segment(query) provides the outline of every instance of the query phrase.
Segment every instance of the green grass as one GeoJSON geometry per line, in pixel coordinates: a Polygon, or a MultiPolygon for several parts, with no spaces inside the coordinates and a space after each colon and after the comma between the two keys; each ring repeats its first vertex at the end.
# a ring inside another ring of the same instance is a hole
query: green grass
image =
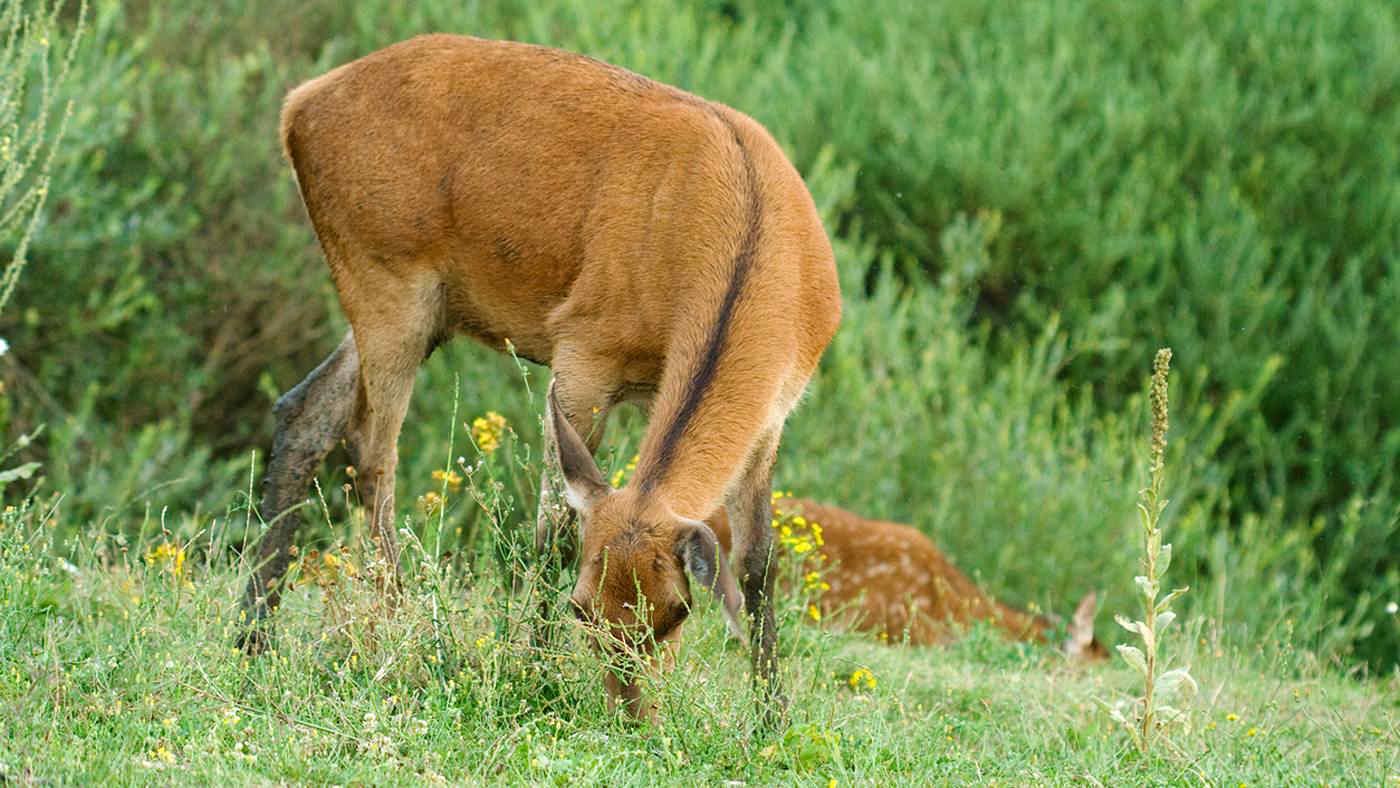
{"type": "Polygon", "coordinates": [[[1137,676],[1119,666],[1075,668],[1045,649],[1010,645],[979,628],[948,649],[905,649],[802,625],[791,599],[782,606],[783,672],[792,697],[791,726],[772,733],[755,729],[745,654],[725,636],[721,615],[706,603],[689,624],[677,668],[652,688],[661,700],[658,723],[640,727],[606,711],[596,662],[572,632],[558,652],[538,653],[525,645],[521,597],[505,594],[494,571],[472,573],[411,548],[405,605],[398,615],[381,619],[370,583],[344,577],[331,593],[308,581],[290,595],[279,616],[277,649],[252,661],[230,647],[241,578],[218,549],[225,520],[216,517],[189,534],[163,534],[153,522],[143,540],[78,540],[58,559],[48,543],[56,526],[38,506],[6,512],[0,520],[0,772],[6,780],[58,783],[333,783],[518,782],[558,784],[715,784],[724,780],[807,785],[917,783],[1390,784],[1400,779],[1400,688],[1395,679],[1348,679],[1309,658],[1283,635],[1242,644],[1196,620],[1172,657],[1191,664],[1203,691],[1189,707],[1189,720],[1144,760],[1099,704],[1132,690],[1137,676]],[[145,557],[171,539],[188,555],[177,578],[169,558],[145,557]],[[861,667],[873,672],[877,686],[852,690],[849,676],[861,667]]]}

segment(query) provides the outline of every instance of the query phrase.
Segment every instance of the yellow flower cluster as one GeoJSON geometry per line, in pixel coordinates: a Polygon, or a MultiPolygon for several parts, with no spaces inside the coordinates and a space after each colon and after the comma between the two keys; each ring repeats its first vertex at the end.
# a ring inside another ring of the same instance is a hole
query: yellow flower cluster
{"type": "Polygon", "coordinates": [[[174,577],[179,578],[183,576],[183,568],[186,558],[186,553],[183,547],[169,542],[164,542],[154,548],[145,555],[145,560],[148,565],[154,566],[163,571],[167,571],[174,577]]]}
{"type": "Polygon", "coordinates": [[[463,480],[461,475],[450,469],[437,469],[432,472],[432,479],[440,485],[445,484],[449,491],[455,492],[459,490],[463,480]]]}
{"type": "Polygon", "coordinates": [[[827,559],[820,549],[825,545],[822,526],[817,522],[809,520],[801,514],[787,511],[783,508],[784,499],[791,499],[791,492],[773,492],[771,526],[776,530],[780,548],[790,553],[805,570],[802,574],[802,593],[807,599],[806,616],[816,623],[822,621],[822,609],[816,602],[823,592],[830,590],[830,584],[824,580],[821,564],[827,559]]]}
{"type": "Polygon", "coordinates": [[[488,411],[484,416],[475,418],[470,425],[471,435],[474,442],[481,451],[489,455],[495,452],[500,446],[501,440],[507,427],[507,421],[502,415],[494,411],[488,411]]]}
{"type": "Polygon", "coordinates": [[[862,667],[853,672],[847,682],[851,688],[856,689],[863,687],[867,689],[875,689],[878,683],[872,671],[866,668],[862,667]]]}
{"type": "Polygon", "coordinates": [[[358,577],[358,568],[348,557],[349,548],[342,546],[338,553],[329,551],[324,553],[314,550],[308,551],[304,558],[299,558],[288,570],[296,570],[308,576],[319,586],[324,589],[337,585],[343,577],[358,577]]]}
{"type": "MultiPolygon", "coordinates": [[[[801,514],[787,512],[775,503],[771,525],[778,531],[779,545],[800,556],[824,546],[822,526],[818,522],[808,520],[801,514]]],[[[775,493],[775,501],[778,496],[783,494],[775,493]]]]}
{"type": "Polygon", "coordinates": [[[437,491],[428,491],[417,498],[417,507],[424,516],[433,516],[443,509],[444,501],[443,497],[437,491]]]}
{"type": "Polygon", "coordinates": [[[635,455],[628,461],[624,467],[619,469],[612,474],[611,483],[614,488],[620,487],[625,479],[628,478],[635,469],[639,460],[639,455],[635,455]]]}
{"type": "Polygon", "coordinates": [[[172,752],[162,743],[154,750],[150,752],[150,762],[148,765],[157,768],[164,766],[170,766],[177,763],[177,756],[172,752]]]}

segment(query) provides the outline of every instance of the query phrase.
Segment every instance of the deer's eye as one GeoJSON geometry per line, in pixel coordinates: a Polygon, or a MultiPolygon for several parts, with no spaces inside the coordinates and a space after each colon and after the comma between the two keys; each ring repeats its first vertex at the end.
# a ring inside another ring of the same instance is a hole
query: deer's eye
{"type": "Polygon", "coordinates": [[[570,607],[576,619],[582,623],[587,624],[593,623],[593,616],[590,607],[574,599],[570,599],[570,607]]]}
{"type": "Polygon", "coordinates": [[[659,641],[667,637],[685,620],[689,613],[688,605],[680,604],[671,606],[658,617],[654,638],[659,641]]]}

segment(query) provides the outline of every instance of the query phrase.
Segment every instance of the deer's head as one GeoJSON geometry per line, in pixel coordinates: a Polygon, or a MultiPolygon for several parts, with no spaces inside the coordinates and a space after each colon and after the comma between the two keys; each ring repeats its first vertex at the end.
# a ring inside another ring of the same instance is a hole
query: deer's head
{"type": "Polygon", "coordinates": [[[649,500],[630,485],[616,491],[607,482],[581,438],[561,412],[551,386],[548,407],[569,506],[578,514],[580,534],[579,574],[570,605],[609,665],[604,681],[611,706],[622,702],[628,711],[641,719],[650,715],[650,705],[640,697],[640,673],[659,669],[692,609],[691,579],[718,596],[732,632],[742,632],[738,618],[744,599],[713,530],[703,522],[682,517],[669,510],[663,499],[649,500]]]}

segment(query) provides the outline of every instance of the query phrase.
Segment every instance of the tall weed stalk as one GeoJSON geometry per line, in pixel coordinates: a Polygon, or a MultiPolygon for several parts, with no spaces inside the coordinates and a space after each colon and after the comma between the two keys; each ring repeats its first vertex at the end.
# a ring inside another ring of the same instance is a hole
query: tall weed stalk
{"type": "MultiPolygon", "coordinates": [[[[70,71],[86,14],[86,0],[80,5],[77,24],[55,72],[52,55],[58,30],[57,17],[63,3],[49,7],[46,0],[41,0],[33,8],[17,1],[0,11],[0,245],[14,244],[14,251],[0,273],[0,313],[7,306],[26,264],[29,245],[40,225],[49,188],[52,161],[74,106],[71,100],[64,103],[55,125],[54,94],[70,71]]],[[[31,478],[41,465],[32,460],[0,471],[0,489],[13,482],[31,478]]],[[[18,437],[12,447],[0,442],[0,463],[5,463],[15,452],[25,449],[42,430],[42,425],[18,437]]],[[[9,343],[0,336],[0,357],[8,353],[9,343]]],[[[0,380],[0,396],[4,395],[4,383],[0,380]]]]}
{"type": "MultiPolygon", "coordinates": [[[[65,81],[73,61],[86,13],[86,0],[80,6],[76,28],[55,71],[52,56],[62,2],[50,7],[42,0],[30,9],[21,1],[0,12],[0,206],[0,239],[16,238],[15,250],[0,276],[0,312],[7,305],[26,263],[27,250],[41,220],[49,188],[49,170],[73,108],[72,100],[65,102],[54,125],[56,89],[65,81]]],[[[7,347],[0,343],[0,354],[7,347]]]]}
{"type": "Polygon", "coordinates": [[[1160,652],[1162,637],[1177,615],[1169,608],[1173,600],[1187,591],[1186,587],[1176,588],[1158,600],[1163,578],[1171,563],[1172,547],[1162,541],[1161,516],[1168,502],[1162,496],[1162,490],[1168,419],[1168,373],[1172,353],[1169,347],[1156,352],[1149,394],[1152,419],[1152,434],[1150,447],[1149,484],[1139,492],[1138,508],[1143,538],[1142,574],[1133,578],[1143,607],[1142,619],[1131,620],[1120,614],[1114,618],[1123,627],[1141,638],[1142,648],[1126,644],[1117,645],[1117,650],[1143,677],[1142,697],[1121,700],[1110,709],[1110,715],[1127,730],[1141,753],[1148,754],[1156,729],[1186,718],[1186,710],[1169,704],[1178,699],[1188,700],[1198,689],[1186,666],[1164,671],[1165,662],[1160,652]]]}

